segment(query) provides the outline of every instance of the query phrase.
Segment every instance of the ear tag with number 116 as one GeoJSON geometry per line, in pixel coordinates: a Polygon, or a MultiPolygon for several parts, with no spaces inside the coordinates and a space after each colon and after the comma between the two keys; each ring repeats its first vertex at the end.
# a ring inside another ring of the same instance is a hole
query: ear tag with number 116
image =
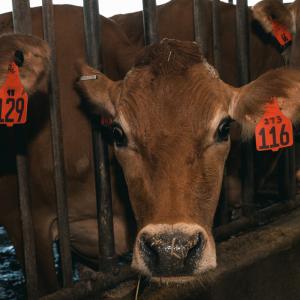
{"type": "Polygon", "coordinates": [[[281,111],[279,107],[277,99],[273,98],[271,102],[265,105],[265,112],[263,116],[257,125],[255,131],[256,147],[257,151],[264,151],[268,150],[277,151],[282,148],[288,147],[293,145],[293,128],[291,120],[286,117],[281,111]]]}
{"type": "Polygon", "coordinates": [[[24,89],[24,88],[19,77],[19,68],[14,62],[9,65],[8,70],[7,77],[3,85],[0,90],[0,124],[4,124],[10,127],[16,124],[22,124],[26,123],[27,119],[27,114],[28,96],[24,89]]]}

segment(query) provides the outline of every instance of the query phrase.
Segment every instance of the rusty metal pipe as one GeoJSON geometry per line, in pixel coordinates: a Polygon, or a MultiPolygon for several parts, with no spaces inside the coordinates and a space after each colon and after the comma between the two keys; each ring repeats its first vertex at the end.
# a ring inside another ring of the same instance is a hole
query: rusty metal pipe
{"type": "Polygon", "coordinates": [[[49,44],[51,51],[50,82],[49,88],[50,96],[50,115],[52,139],[52,147],[54,166],[54,171],[56,194],[57,211],[60,249],[63,285],[63,286],[68,287],[72,286],[72,262],[70,246],[70,232],[68,218],[68,209],[65,172],[64,154],[63,143],[63,134],[61,117],[59,85],[58,80],[57,67],[56,50],[54,12],[52,0],[43,0],[42,13],[43,11],[43,20],[44,38],[49,44]]]}
{"type": "Polygon", "coordinates": [[[194,24],[195,40],[200,46],[203,54],[207,59],[208,55],[208,39],[206,29],[207,24],[211,21],[208,16],[207,6],[205,5],[205,1],[201,0],[194,0],[193,4],[194,18],[194,24]]]}
{"type": "Polygon", "coordinates": [[[145,45],[149,45],[151,44],[158,43],[159,41],[158,23],[157,19],[156,8],[156,0],[143,0],[143,19],[144,33],[144,37],[145,45]]]}
{"type": "Polygon", "coordinates": [[[217,70],[221,75],[221,43],[220,22],[220,0],[213,0],[212,3],[212,14],[213,34],[213,49],[214,65],[217,70]]]}
{"type": "MultiPolygon", "coordinates": [[[[28,299],[38,299],[38,280],[37,275],[36,254],[32,216],[30,204],[30,189],[28,180],[29,176],[27,153],[27,127],[16,127],[15,131],[16,143],[16,158],[17,172],[19,196],[20,210],[24,250],[27,295],[28,299]]],[[[32,26],[29,0],[12,0],[13,10],[13,16],[14,32],[18,33],[31,34],[32,32],[32,26]]]]}
{"type": "MultiPolygon", "coordinates": [[[[237,59],[238,63],[239,84],[243,85],[248,83],[250,79],[249,58],[249,32],[248,9],[247,0],[237,0],[236,11],[236,18],[237,40],[237,51],[238,55],[237,59]]],[[[253,140],[242,144],[242,179],[243,193],[242,197],[243,203],[243,213],[247,216],[251,214],[255,210],[254,197],[255,184],[254,177],[254,161],[253,144],[253,140]]]]}
{"type": "MultiPolygon", "coordinates": [[[[99,126],[99,121],[97,118],[92,124],[92,132],[95,174],[95,182],[97,206],[98,227],[99,237],[99,268],[103,271],[110,271],[115,257],[114,235],[113,226],[113,217],[111,191],[108,145],[103,141],[99,126]]],[[[100,69],[101,55],[101,47],[102,43],[101,36],[101,24],[99,24],[99,11],[98,0],[84,0],[84,20],[86,43],[87,63],[95,68],[100,69]]]]}

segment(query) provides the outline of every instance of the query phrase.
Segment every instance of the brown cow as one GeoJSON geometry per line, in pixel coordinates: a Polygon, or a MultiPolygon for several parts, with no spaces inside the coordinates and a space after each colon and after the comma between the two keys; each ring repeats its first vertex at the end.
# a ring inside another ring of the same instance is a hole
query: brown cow
{"type": "Polygon", "coordinates": [[[97,80],[79,81],[79,86],[100,115],[110,116],[113,120],[111,128],[115,154],[124,172],[132,205],[138,225],[138,233],[134,248],[133,267],[143,274],[168,281],[176,280],[183,281],[184,277],[202,273],[216,266],[215,244],[212,234],[212,226],[221,186],[224,164],[230,148],[229,125],[232,118],[242,125],[244,138],[251,137],[255,126],[263,114],[265,104],[276,96],[282,112],[293,121],[299,120],[300,93],[300,72],[283,68],[268,72],[249,84],[241,88],[235,88],[223,82],[219,77],[213,67],[206,62],[195,43],[172,40],[164,40],[159,44],[148,47],[135,66],[127,75],[123,81],[113,82],[99,72],[86,65],[80,65],[80,75],[96,75],[97,80]]]}
{"type": "MultiPolygon", "coordinates": [[[[98,245],[95,196],[90,123],[84,112],[79,109],[80,98],[74,88],[74,83],[77,77],[74,67],[76,60],[85,58],[85,43],[82,8],[68,5],[55,6],[55,28],[57,43],[58,76],[60,87],[60,94],[63,129],[64,154],[66,166],[67,189],[72,250],[85,258],[97,261],[98,253],[98,245]]],[[[34,225],[37,253],[38,274],[41,294],[53,291],[59,287],[56,277],[52,255],[52,241],[57,238],[56,211],[50,124],[49,122],[48,95],[47,89],[39,90],[30,99],[29,122],[29,158],[33,221],[34,225]]],[[[1,206],[0,213],[0,224],[5,226],[15,246],[19,257],[23,257],[22,243],[18,205],[15,159],[15,153],[12,149],[12,130],[2,126],[0,128],[1,144],[0,168],[1,172],[0,181],[1,206]]],[[[136,51],[131,45],[126,36],[113,21],[101,17],[104,40],[103,48],[105,61],[105,69],[110,78],[117,80],[122,78],[131,65],[131,53],[136,51]]],[[[11,43],[1,43],[1,53],[0,57],[1,71],[7,69],[7,62],[6,51],[24,50],[25,56],[25,65],[21,74],[31,66],[28,76],[39,75],[39,56],[42,51],[47,57],[49,53],[44,48],[44,42],[32,47],[31,39],[27,40],[18,35],[11,38],[11,43]]],[[[128,233],[127,218],[125,211],[126,195],[120,195],[125,198],[123,202],[118,201],[118,193],[114,194],[114,220],[116,236],[116,249],[118,254],[127,251],[131,241],[131,237],[128,233]]],[[[41,8],[35,8],[31,10],[34,35],[43,37],[41,8]]],[[[1,33],[10,32],[13,30],[11,13],[0,15],[1,33]]],[[[29,93],[32,88],[29,82],[26,86],[29,93]]],[[[2,82],[4,78],[0,72],[2,82]]]]}

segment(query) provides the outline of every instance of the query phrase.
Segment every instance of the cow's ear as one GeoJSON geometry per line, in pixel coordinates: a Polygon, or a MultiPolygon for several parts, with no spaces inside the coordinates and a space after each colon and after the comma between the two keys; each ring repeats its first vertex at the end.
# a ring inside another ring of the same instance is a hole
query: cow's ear
{"type": "Polygon", "coordinates": [[[82,94],[83,94],[90,105],[92,113],[98,114],[105,117],[112,118],[116,115],[116,104],[118,100],[119,96],[119,82],[115,82],[111,80],[99,71],[81,62],[77,62],[77,70],[80,76],[77,82],[77,86],[82,94]]]}
{"type": "Polygon", "coordinates": [[[278,99],[279,106],[284,115],[296,123],[300,121],[300,70],[280,68],[267,72],[254,81],[240,88],[234,90],[229,111],[230,116],[242,125],[242,134],[244,138],[250,138],[253,134],[255,130],[255,127],[263,115],[265,110],[265,105],[274,98],[278,99]]]}
{"type": "Polygon", "coordinates": [[[36,37],[28,35],[18,34],[6,34],[0,36],[0,85],[1,87],[6,78],[8,70],[8,65],[13,62],[15,62],[20,66],[19,71],[21,81],[28,94],[32,94],[39,90],[46,90],[47,88],[50,54],[50,50],[46,42],[36,37]]]}
{"type": "Polygon", "coordinates": [[[254,18],[260,23],[266,32],[271,33],[273,29],[272,20],[276,22],[287,29],[291,32],[293,32],[293,23],[291,13],[289,9],[281,1],[277,0],[263,0],[254,5],[252,9],[254,18]]]}

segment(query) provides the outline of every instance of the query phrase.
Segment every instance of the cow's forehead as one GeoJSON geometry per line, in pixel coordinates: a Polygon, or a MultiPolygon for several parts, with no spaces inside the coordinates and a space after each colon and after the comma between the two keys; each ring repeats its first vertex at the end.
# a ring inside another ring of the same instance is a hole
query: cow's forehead
{"type": "Polygon", "coordinates": [[[181,75],[175,75],[156,77],[146,68],[132,70],[124,81],[118,108],[123,114],[130,115],[134,114],[135,119],[161,118],[165,120],[170,118],[179,120],[194,116],[198,116],[201,120],[206,121],[212,118],[216,112],[221,110],[228,111],[228,93],[222,81],[204,64],[199,64],[192,67],[181,75]]]}
{"type": "Polygon", "coordinates": [[[185,135],[204,136],[215,130],[221,120],[227,116],[228,106],[228,95],[224,89],[224,85],[212,70],[207,68],[206,64],[197,64],[188,69],[184,74],[165,76],[154,76],[148,67],[133,69],[123,82],[123,88],[117,111],[122,121],[130,130],[134,135],[153,136],[166,136],[185,135]]]}

